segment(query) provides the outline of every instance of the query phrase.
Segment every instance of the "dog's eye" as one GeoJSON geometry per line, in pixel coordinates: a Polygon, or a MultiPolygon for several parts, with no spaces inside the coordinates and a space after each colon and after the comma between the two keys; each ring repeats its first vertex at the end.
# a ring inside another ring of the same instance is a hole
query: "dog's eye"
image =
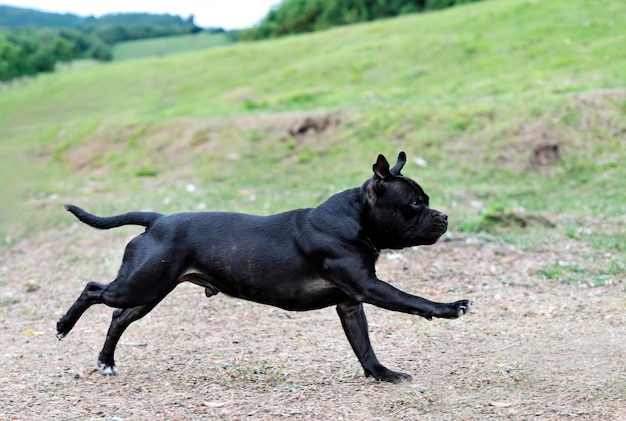
{"type": "Polygon", "coordinates": [[[409,204],[411,207],[415,208],[419,208],[421,205],[421,200],[417,199],[413,199],[409,204]]]}

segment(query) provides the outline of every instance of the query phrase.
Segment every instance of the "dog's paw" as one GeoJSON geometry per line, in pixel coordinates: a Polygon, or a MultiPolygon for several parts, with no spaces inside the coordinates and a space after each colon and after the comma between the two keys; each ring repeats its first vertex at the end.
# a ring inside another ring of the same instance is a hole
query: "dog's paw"
{"type": "Polygon", "coordinates": [[[457,312],[457,317],[460,317],[469,312],[470,309],[473,304],[473,300],[462,300],[455,303],[458,307],[457,312]]]}
{"type": "Polygon", "coordinates": [[[372,377],[378,381],[383,381],[393,383],[409,382],[412,381],[412,376],[404,373],[398,372],[393,371],[381,366],[375,370],[366,370],[365,373],[366,377],[372,377]]]}
{"type": "Polygon", "coordinates": [[[469,310],[473,304],[473,300],[462,300],[452,303],[443,304],[440,308],[440,313],[436,317],[444,318],[449,319],[453,319],[458,318],[469,312],[469,310]]]}
{"type": "Polygon", "coordinates": [[[99,360],[98,361],[98,367],[101,373],[106,376],[113,376],[117,375],[118,372],[116,366],[113,364],[107,364],[99,360]]]}
{"type": "Polygon", "coordinates": [[[67,323],[65,319],[65,315],[56,323],[55,330],[55,336],[60,340],[66,337],[71,329],[71,328],[67,329],[67,323]]]}

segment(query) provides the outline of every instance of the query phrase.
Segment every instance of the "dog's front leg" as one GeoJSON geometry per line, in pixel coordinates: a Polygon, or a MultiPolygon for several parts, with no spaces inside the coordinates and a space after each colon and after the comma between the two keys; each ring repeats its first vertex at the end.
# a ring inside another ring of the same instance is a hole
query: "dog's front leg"
{"type": "Polygon", "coordinates": [[[404,381],[411,380],[411,376],[407,374],[392,371],[382,365],[378,360],[373,349],[369,338],[368,327],[362,303],[350,301],[346,301],[337,305],[337,312],[339,316],[344,330],[351,346],[363,368],[366,376],[373,376],[376,380],[397,383],[404,381]]]}
{"type": "Polygon", "coordinates": [[[406,293],[381,280],[376,277],[373,265],[352,259],[339,259],[326,262],[327,277],[331,280],[355,302],[363,302],[393,311],[401,312],[418,315],[427,319],[438,318],[454,319],[460,317],[468,312],[474,302],[470,300],[461,300],[449,303],[434,302],[418,296],[406,293]]]}

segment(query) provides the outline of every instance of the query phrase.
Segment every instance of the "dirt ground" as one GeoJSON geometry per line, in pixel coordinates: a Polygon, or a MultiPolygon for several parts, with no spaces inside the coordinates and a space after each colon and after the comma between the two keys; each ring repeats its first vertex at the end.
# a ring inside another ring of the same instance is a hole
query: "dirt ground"
{"type": "Polygon", "coordinates": [[[108,281],[114,277],[125,243],[140,230],[130,228],[102,233],[80,225],[33,235],[2,251],[0,259],[0,350],[4,363],[0,365],[0,420],[159,420],[238,419],[375,420],[452,420],[502,419],[523,420],[626,420],[626,335],[625,276],[621,274],[599,287],[544,278],[536,268],[563,260],[584,267],[595,265],[579,242],[568,238],[531,249],[459,235],[434,246],[381,255],[377,275],[404,290],[433,300],[446,301],[468,298],[476,300],[471,313],[455,321],[425,319],[366,306],[372,339],[380,360],[390,368],[413,374],[413,382],[396,385],[376,382],[365,377],[344,335],[334,308],[297,314],[220,295],[207,299],[202,288],[183,284],[144,319],[132,325],[123,337],[117,351],[118,377],[105,377],[95,370],[95,361],[110,321],[111,309],[101,306],[92,307],[63,342],[53,336],[56,320],[68,309],[88,280],[108,281]]]}

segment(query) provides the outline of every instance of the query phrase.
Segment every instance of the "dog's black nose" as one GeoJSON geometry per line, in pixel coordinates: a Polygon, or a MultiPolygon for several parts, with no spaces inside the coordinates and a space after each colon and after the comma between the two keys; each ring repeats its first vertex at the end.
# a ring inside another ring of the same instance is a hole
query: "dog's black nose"
{"type": "Polygon", "coordinates": [[[439,212],[439,217],[446,221],[448,220],[448,214],[447,214],[443,212],[439,212]]]}

